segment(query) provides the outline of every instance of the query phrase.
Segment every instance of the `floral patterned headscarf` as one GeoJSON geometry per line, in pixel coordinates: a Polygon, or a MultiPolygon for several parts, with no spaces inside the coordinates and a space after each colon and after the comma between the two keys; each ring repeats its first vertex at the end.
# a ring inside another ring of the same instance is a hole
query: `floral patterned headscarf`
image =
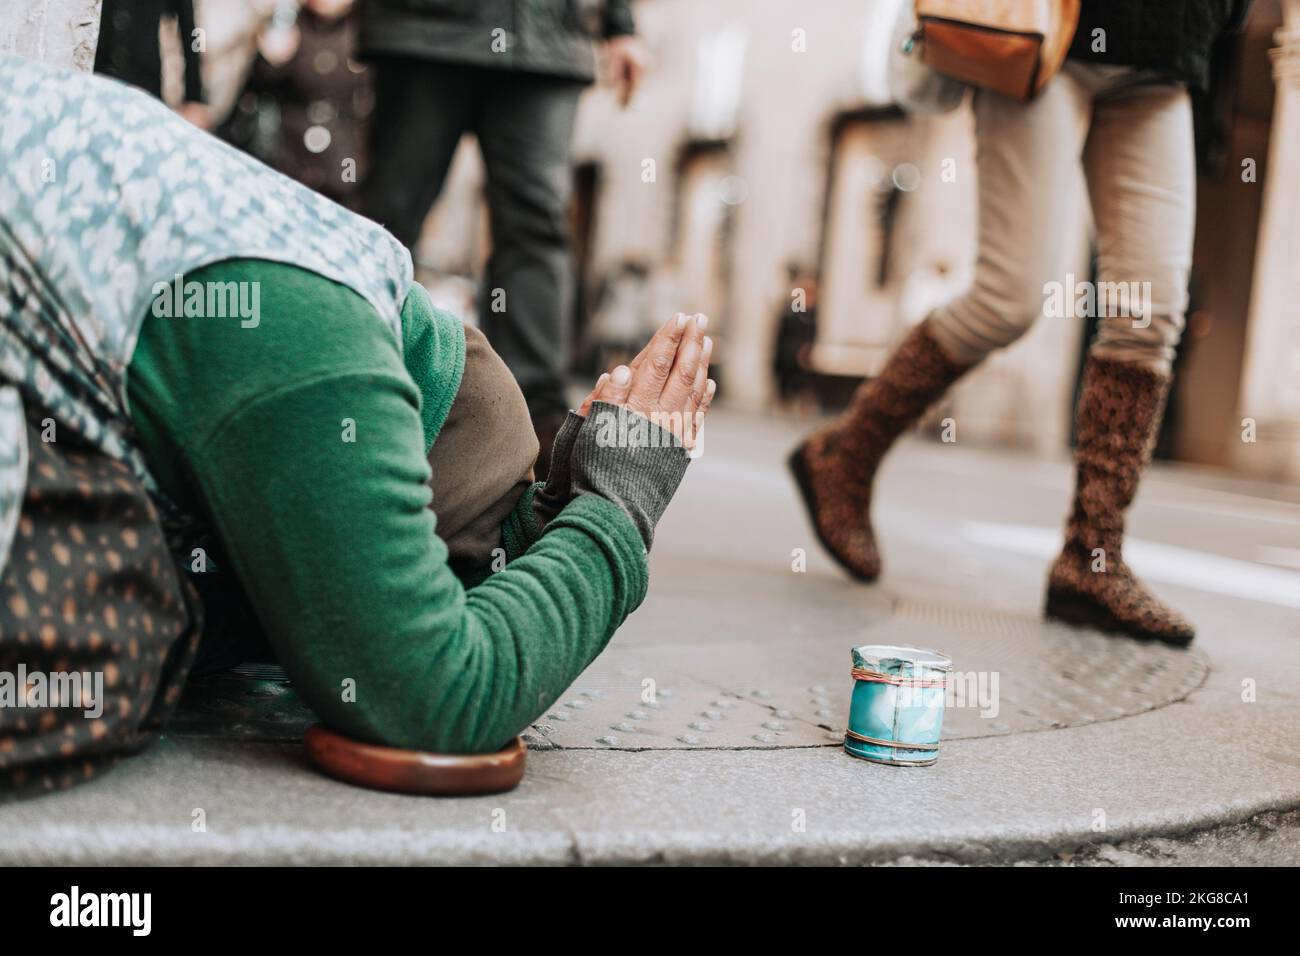
{"type": "Polygon", "coordinates": [[[24,401],[50,413],[58,429],[70,429],[106,453],[129,463],[151,490],[155,486],[129,436],[125,373],[156,286],[203,266],[230,258],[259,258],[295,265],[350,287],[373,305],[401,345],[400,310],[412,280],[410,255],[389,233],[200,131],[145,94],[117,82],[0,54],[0,572],[6,561],[23,496],[26,468],[24,401]]]}

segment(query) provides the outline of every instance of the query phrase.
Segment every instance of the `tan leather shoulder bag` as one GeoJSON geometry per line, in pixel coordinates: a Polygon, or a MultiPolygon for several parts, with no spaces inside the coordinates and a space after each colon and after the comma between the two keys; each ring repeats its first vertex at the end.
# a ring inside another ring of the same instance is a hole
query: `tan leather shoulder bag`
{"type": "Polygon", "coordinates": [[[1077,27],[1081,0],[915,0],[918,29],[915,39],[921,43],[923,62],[940,72],[961,81],[1023,100],[1033,99],[1062,66],[1077,27]]]}

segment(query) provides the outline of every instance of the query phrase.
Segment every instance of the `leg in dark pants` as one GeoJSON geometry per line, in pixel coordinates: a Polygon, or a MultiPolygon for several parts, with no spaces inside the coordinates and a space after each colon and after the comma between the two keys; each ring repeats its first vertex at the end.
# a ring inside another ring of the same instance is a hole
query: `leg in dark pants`
{"type": "Polygon", "coordinates": [[[520,384],[535,422],[565,409],[564,380],[569,334],[569,313],[573,282],[569,246],[568,208],[572,179],[570,152],[576,107],[584,84],[573,80],[503,71],[486,82],[475,128],[486,163],[492,246],[481,316],[483,329],[520,384]]]}
{"type": "Polygon", "coordinates": [[[361,193],[362,213],[385,227],[401,242],[413,251],[424,221],[440,191],[459,140],[472,123],[483,72],[472,68],[401,57],[384,57],[376,60],[376,102],[371,131],[371,167],[361,193]]]}

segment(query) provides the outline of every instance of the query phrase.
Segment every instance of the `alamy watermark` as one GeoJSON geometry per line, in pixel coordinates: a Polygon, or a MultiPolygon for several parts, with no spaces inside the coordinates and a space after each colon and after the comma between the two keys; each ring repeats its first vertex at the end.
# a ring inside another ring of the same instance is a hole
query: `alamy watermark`
{"type": "Polygon", "coordinates": [[[241,328],[256,328],[260,323],[260,282],[221,282],[186,280],[183,274],[177,272],[172,282],[156,282],[152,289],[153,300],[152,313],[155,317],[176,318],[240,318],[241,328]]]}
{"type": "Polygon", "coordinates": [[[942,690],[945,709],[968,708],[977,709],[981,718],[988,719],[996,718],[1000,711],[1000,675],[998,671],[949,672],[942,688],[922,686],[904,683],[899,686],[897,701],[900,706],[928,707],[935,703],[935,693],[942,690]]]}
{"type": "Polygon", "coordinates": [[[49,920],[52,927],[129,928],[135,937],[148,936],[151,932],[152,893],[146,892],[83,892],[78,885],[72,885],[68,892],[53,894],[50,899],[51,910],[49,920]]]}
{"type": "Polygon", "coordinates": [[[596,430],[595,441],[598,447],[639,448],[686,447],[681,435],[693,434],[694,440],[687,450],[688,458],[698,458],[703,454],[702,426],[704,415],[698,411],[694,413],[656,411],[646,415],[635,413],[622,415],[602,409],[593,416],[596,430]]]}
{"type": "Polygon", "coordinates": [[[87,719],[96,719],[102,716],[104,708],[103,671],[57,671],[51,672],[29,671],[24,663],[18,663],[16,671],[0,670],[0,709],[17,708],[58,708],[81,709],[87,719]]]}
{"type": "Polygon", "coordinates": [[[1044,313],[1048,318],[1086,318],[1094,316],[1106,318],[1127,318],[1132,320],[1134,328],[1144,329],[1150,326],[1152,318],[1152,284],[1148,282],[1095,282],[1078,280],[1074,274],[1067,272],[1064,282],[1048,281],[1043,285],[1044,313]]]}

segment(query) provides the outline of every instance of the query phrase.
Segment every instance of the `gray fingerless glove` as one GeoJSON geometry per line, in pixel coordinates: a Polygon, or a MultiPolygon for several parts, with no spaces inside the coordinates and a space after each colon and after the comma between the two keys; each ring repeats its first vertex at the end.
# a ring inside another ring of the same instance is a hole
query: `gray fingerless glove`
{"type": "Polygon", "coordinates": [[[572,498],[574,493],[571,486],[571,456],[573,445],[586,419],[570,410],[557,433],[552,446],[549,472],[544,487],[537,491],[533,499],[533,509],[539,528],[544,529],[547,523],[557,515],[572,498]]]}
{"type": "Polygon", "coordinates": [[[689,462],[687,451],[675,435],[624,407],[595,401],[574,442],[569,468],[573,494],[596,494],[617,504],[633,519],[648,552],[651,547],[654,529],[682,480],[689,462]]]}

